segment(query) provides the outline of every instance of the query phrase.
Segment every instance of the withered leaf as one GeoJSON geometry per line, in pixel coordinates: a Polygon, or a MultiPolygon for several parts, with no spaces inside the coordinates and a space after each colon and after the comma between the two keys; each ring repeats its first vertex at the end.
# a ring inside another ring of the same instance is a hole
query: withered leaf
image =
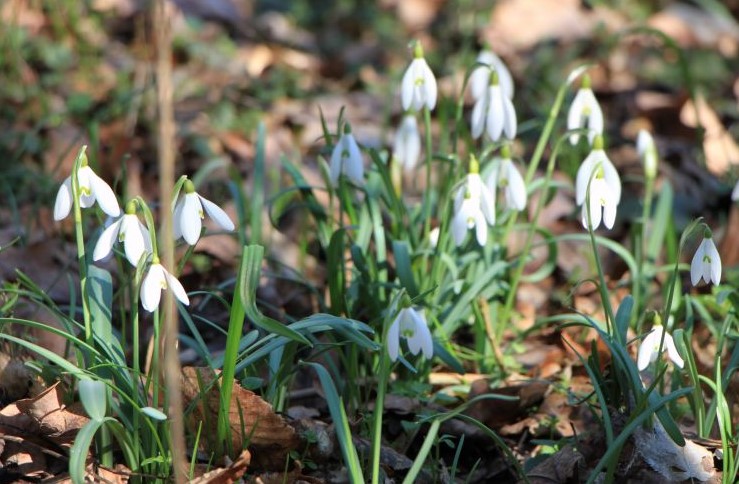
{"type": "MultiPolygon", "coordinates": [[[[279,415],[275,413],[271,405],[264,401],[261,397],[235,383],[229,411],[232,448],[238,451],[248,446],[252,453],[252,465],[262,469],[284,470],[287,454],[297,447],[299,440],[293,428],[279,415]]],[[[182,373],[182,383],[184,403],[187,408],[196,402],[188,418],[193,429],[202,423],[205,437],[201,443],[203,450],[214,449],[216,434],[213,429],[217,428],[217,423],[220,400],[220,391],[216,381],[216,374],[208,368],[184,367],[182,373]]]]}

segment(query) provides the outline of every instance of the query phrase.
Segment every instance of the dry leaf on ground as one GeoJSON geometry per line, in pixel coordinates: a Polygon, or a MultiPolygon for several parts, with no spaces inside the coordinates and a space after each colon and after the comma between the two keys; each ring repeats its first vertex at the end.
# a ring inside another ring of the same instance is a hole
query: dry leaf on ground
{"type": "MultiPolygon", "coordinates": [[[[234,383],[229,415],[232,443],[232,448],[238,450],[248,447],[251,451],[252,465],[265,470],[284,470],[287,454],[297,448],[299,438],[293,428],[279,415],[275,413],[271,405],[254,393],[234,383]]],[[[188,417],[191,428],[196,429],[201,423],[205,431],[201,447],[205,449],[214,448],[220,399],[220,392],[215,380],[216,374],[209,368],[184,367],[182,371],[182,383],[185,408],[190,406],[194,400],[198,402],[188,417]]]]}

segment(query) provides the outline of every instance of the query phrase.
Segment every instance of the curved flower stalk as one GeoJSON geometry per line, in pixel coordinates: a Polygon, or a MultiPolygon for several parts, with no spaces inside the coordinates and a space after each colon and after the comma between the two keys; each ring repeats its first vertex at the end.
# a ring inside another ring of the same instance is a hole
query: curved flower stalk
{"type": "Polygon", "coordinates": [[[513,99],[515,89],[512,76],[509,70],[505,64],[497,55],[487,48],[486,48],[477,55],[476,63],[487,65],[474,68],[469,80],[471,93],[474,99],[478,100],[485,95],[487,89],[490,84],[490,77],[493,70],[498,74],[501,88],[503,92],[509,99],[513,99]]]}
{"type": "MultiPolygon", "coordinates": [[[[588,139],[592,143],[595,136],[602,134],[604,126],[604,120],[602,111],[598,102],[591,88],[591,81],[587,73],[584,77],[580,88],[576,94],[569,109],[567,119],[567,130],[588,128],[588,139]]],[[[571,144],[575,145],[580,140],[580,133],[572,133],[569,138],[571,144]]]]}
{"type": "Polygon", "coordinates": [[[462,245],[468,230],[475,228],[476,238],[479,245],[485,245],[487,238],[488,224],[493,225],[495,221],[495,196],[485,184],[479,174],[479,164],[473,156],[470,162],[470,171],[463,183],[457,191],[454,200],[454,214],[451,223],[452,235],[457,246],[462,245]]]}
{"type": "Polygon", "coordinates": [[[409,65],[403,76],[401,86],[401,103],[404,111],[411,109],[415,111],[420,111],[424,106],[431,110],[435,109],[438,93],[437,83],[434,75],[424,57],[423,49],[420,42],[416,41],[414,48],[414,58],[409,65]]]}
{"type": "Polygon", "coordinates": [[[506,96],[500,84],[497,71],[492,71],[490,78],[490,83],[485,93],[474,104],[471,116],[471,135],[477,140],[485,130],[492,141],[498,141],[503,134],[509,140],[515,138],[517,130],[517,116],[511,99],[506,96]]]}
{"type": "Polygon", "coordinates": [[[621,196],[621,182],[617,171],[603,149],[603,141],[602,136],[598,135],[594,138],[591,152],[583,162],[578,170],[576,178],[576,205],[582,205],[582,221],[585,228],[591,225],[594,230],[599,226],[602,219],[607,228],[611,229],[615,220],[617,206],[620,202],[621,196]],[[592,218],[589,225],[587,215],[588,210],[585,203],[589,185],[590,189],[590,214],[592,218]]]}
{"type": "Polygon", "coordinates": [[[189,299],[181,283],[161,265],[157,256],[154,256],[147,273],[142,282],[140,292],[140,298],[143,308],[150,312],[154,312],[158,308],[161,298],[161,294],[163,290],[170,289],[178,300],[185,305],[189,305],[189,299]]]}
{"type": "Polygon", "coordinates": [[[431,334],[427,324],[423,310],[417,310],[411,307],[407,307],[400,310],[394,321],[388,330],[387,341],[388,355],[392,361],[396,361],[399,355],[400,337],[405,338],[410,352],[415,355],[422,351],[423,355],[426,359],[431,359],[433,355],[433,342],[431,334]]]}
{"type": "Polygon", "coordinates": [[[716,285],[720,283],[722,269],[722,265],[719,253],[713,241],[710,229],[706,229],[704,233],[704,237],[695,254],[692,260],[690,273],[691,275],[691,282],[696,287],[702,278],[706,283],[712,283],[716,285]]]}
{"type": "Polygon", "coordinates": [[[195,245],[200,237],[202,229],[202,221],[206,212],[221,228],[227,231],[233,231],[235,227],[234,224],[224,210],[219,207],[214,203],[196,193],[194,185],[191,180],[186,180],[183,185],[184,195],[180,197],[174,209],[173,218],[173,231],[174,239],[177,240],[182,237],[190,245],[195,245]]]}
{"type": "Polygon", "coordinates": [[[679,368],[683,368],[684,362],[679,353],[670,334],[665,332],[664,328],[660,323],[653,327],[651,331],[643,340],[639,348],[637,358],[637,364],[639,371],[645,370],[651,363],[655,362],[659,354],[660,345],[662,342],[662,351],[666,350],[671,361],[679,368]]]}
{"type": "MultiPolygon", "coordinates": [[[[79,203],[82,208],[90,208],[96,201],[106,214],[112,217],[118,217],[120,214],[120,208],[115,194],[109,185],[92,170],[88,163],[86,155],[83,155],[80,166],[77,172],[77,176],[79,187],[79,203]]],[[[55,203],[53,216],[55,221],[59,221],[67,217],[71,210],[73,204],[72,185],[71,175],[63,181],[58,191],[55,203]]]]}
{"type": "Polygon", "coordinates": [[[360,186],[364,184],[364,169],[362,155],[357,143],[352,133],[350,125],[347,122],[344,126],[344,132],[337,143],[334,147],[330,160],[330,167],[329,174],[331,182],[334,186],[338,185],[339,178],[342,174],[352,180],[355,184],[360,186]]]}
{"type": "Polygon", "coordinates": [[[421,139],[415,114],[406,113],[403,118],[400,126],[395,135],[393,151],[393,156],[403,167],[406,172],[412,171],[417,165],[420,158],[421,148],[421,139]]]}
{"type": "Polygon", "coordinates": [[[136,202],[132,200],[127,203],[125,209],[125,214],[106,228],[102,233],[95,246],[93,253],[93,260],[98,261],[108,256],[111,252],[116,241],[123,243],[125,256],[130,263],[136,268],[142,256],[146,253],[151,253],[152,249],[149,232],[145,226],[141,223],[136,214],[136,202]]]}
{"type": "Polygon", "coordinates": [[[504,194],[506,206],[511,209],[518,211],[522,210],[526,207],[527,197],[527,193],[523,178],[514,164],[510,157],[510,150],[506,145],[501,152],[501,157],[494,160],[493,168],[486,180],[486,184],[491,193],[495,194],[498,187],[502,189],[504,194]]]}

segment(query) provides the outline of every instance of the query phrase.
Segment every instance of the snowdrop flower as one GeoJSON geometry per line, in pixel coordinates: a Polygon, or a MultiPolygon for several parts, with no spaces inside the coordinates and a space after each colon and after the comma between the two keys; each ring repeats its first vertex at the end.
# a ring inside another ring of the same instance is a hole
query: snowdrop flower
{"type": "Polygon", "coordinates": [[[648,131],[642,129],[638,132],[636,147],[637,145],[637,151],[644,165],[645,177],[649,179],[655,179],[657,172],[658,154],[654,140],[652,136],[648,131]]]}
{"type": "Polygon", "coordinates": [[[476,239],[479,245],[485,245],[487,238],[487,225],[495,224],[495,196],[484,183],[479,174],[479,164],[473,156],[470,162],[470,171],[461,187],[457,190],[454,201],[454,214],[451,224],[452,235],[458,247],[463,243],[468,230],[475,228],[476,232],[476,239]]]}
{"type": "Polygon", "coordinates": [[[645,370],[649,364],[657,360],[660,344],[664,333],[663,350],[667,350],[668,356],[677,367],[681,368],[684,366],[684,362],[677,350],[671,335],[665,332],[664,328],[660,323],[653,327],[651,331],[643,340],[639,348],[637,358],[637,364],[639,371],[645,370]]]}
{"type": "Polygon", "coordinates": [[[330,169],[329,174],[331,182],[334,186],[338,185],[340,175],[345,175],[357,185],[363,185],[364,181],[364,169],[362,155],[357,143],[351,131],[351,126],[347,123],[344,127],[344,132],[337,143],[334,147],[330,160],[330,169]]]}
{"type": "Polygon", "coordinates": [[[190,180],[186,180],[183,185],[184,196],[179,199],[175,207],[173,217],[173,234],[176,241],[182,236],[188,244],[195,245],[201,235],[202,221],[205,212],[223,229],[229,231],[233,231],[235,227],[233,223],[224,210],[223,210],[215,204],[196,193],[194,185],[190,180]]]}
{"type": "Polygon", "coordinates": [[[491,193],[496,193],[497,187],[503,188],[505,198],[507,207],[517,211],[521,211],[525,208],[527,199],[527,193],[523,178],[510,158],[510,148],[505,145],[501,151],[501,157],[494,160],[494,166],[487,178],[486,184],[491,193]]]}
{"type": "Polygon", "coordinates": [[[401,88],[401,103],[404,110],[412,109],[419,112],[424,106],[431,110],[435,108],[438,93],[436,80],[423,55],[423,49],[420,42],[416,41],[414,49],[414,57],[407,69],[402,79],[401,88]]]}
{"type": "Polygon", "coordinates": [[[602,167],[598,167],[596,173],[589,186],[589,204],[583,204],[581,216],[582,224],[585,229],[592,227],[592,230],[596,230],[599,226],[602,220],[606,228],[610,229],[614,226],[618,203],[611,188],[605,180],[602,167]]]}
{"type": "Polygon", "coordinates": [[[408,113],[403,116],[400,126],[395,136],[393,151],[393,155],[400,164],[404,167],[405,171],[411,171],[416,167],[420,157],[421,147],[421,139],[416,118],[413,114],[408,113]]]}
{"type": "MultiPolygon", "coordinates": [[[[88,164],[87,158],[84,154],[80,166],[77,172],[77,176],[79,189],[79,203],[82,208],[89,208],[97,201],[103,211],[108,215],[112,217],[118,217],[120,214],[120,208],[114,192],[108,184],[94,172],[88,164]]],[[[54,208],[54,220],[59,221],[67,217],[73,205],[72,184],[72,180],[71,175],[64,180],[58,191],[54,208]]]]}
{"type": "Polygon", "coordinates": [[[155,311],[159,305],[162,291],[168,288],[172,290],[176,298],[185,305],[189,305],[189,299],[181,283],[159,263],[159,259],[155,256],[149,269],[141,284],[140,297],[144,309],[150,312],[155,311]]]}
{"type": "Polygon", "coordinates": [[[511,101],[505,94],[500,84],[497,71],[492,71],[490,78],[490,83],[485,94],[477,99],[473,107],[471,118],[471,131],[473,138],[478,139],[485,130],[492,141],[497,141],[504,133],[506,138],[511,139],[515,138],[517,129],[517,119],[515,109],[511,101]]]}
{"type": "Polygon", "coordinates": [[[713,241],[710,229],[706,229],[703,240],[699,246],[692,260],[690,273],[691,275],[691,282],[695,287],[702,279],[707,283],[713,282],[715,285],[719,284],[721,277],[722,265],[719,253],[713,241]]]}
{"type": "Polygon", "coordinates": [[[411,307],[407,307],[400,310],[394,321],[388,330],[387,341],[388,353],[392,361],[396,361],[399,355],[400,337],[406,338],[407,344],[409,349],[412,354],[416,355],[423,350],[423,356],[427,359],[431,359],[433,355],[433,340],[425,318],[423,310],[416,310],[411,307]]]}
{"type": "Polygon", "coordinates": [[[590,224],[594,230],[599,226],[602,219],[607,228],[611,229],[615,220],[617,206],[620,202],[621,194],[621,182],[618,173],[603,149],[603,140],[600,134],[594,138],[591,152],[581,165],[578,171],[576,179],[576,203],[582,206],[582,225],[587,229],[590,224]],[[589,185],[590,203],[589,207],[591,220],[588,221],[588,209],[585,203],[589,185]]]}
{"type": "Polygon", "coordinates": [[[146,228],[139,220],[136,214],[136,203],[133,201],[129,201],[125,209],[125,214],[106,228],[101,235],[97,242],[93,252],[93,260],[98,261],[108,256],[111,252],[114,244],[116,240],[123,243],[125,255],[129,262],[135,267],[144,253],[152,251],[149,232],[146,228]]]}
{"type": "Polygon", "coordinates": [[[508,68],[498,56],[487,48],[480,52],[476,59],[477,64],[484,64],[487,66],[479,66],[474,69],[469,80],[471,92],[474,99],[478,100],[485,95],[487,89],[490,84],[490,78],[492,70],[497,72],[502,90],[508,99],[512,99],[514,94],[514,85],[512,77],[508,68]]]}
{"type": "MultiPolygon", "coordinates": [[[[570,130],[588,127],[588,138],[591,142],[596,135],[602,134],[604,125],[603,113],[595,96],[590,86],[591,84],[590,77],[585,74],[580,88],[574,98],[568,112],[567,123],[567,129],[570,130]]],[[[580,137],[580,133],[575,133],[569,136],[570,144],[576,145],[580,137]]]]}
{"type": "Polygon", "coordinates": [[[429,240],[430,246],[435,250],[438,246],[440,235],[440,227],[436,227],[432,229],[431,229],[429,233],[429,240]]]}

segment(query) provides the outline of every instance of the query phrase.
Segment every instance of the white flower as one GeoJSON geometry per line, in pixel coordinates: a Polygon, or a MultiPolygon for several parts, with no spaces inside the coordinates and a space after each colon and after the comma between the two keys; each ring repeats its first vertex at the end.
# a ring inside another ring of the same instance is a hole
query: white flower
{"type": "Polygon", "coordinates": [[[440,234],[440,227],[436,227],[432,229],[431,229],[429,233],[429,242],[431,247],[435,249],[437,248],[439,240],[440,234]]]}
{"type": "Polygon", "coordinates": [[[235,227],[233,223],[224,210],[223,210],[215,204],[196,193],[193,185],[190,180],[186,180],[183,186],[184,195],[178,201],[175,207],[173,217],[173,234],[176,241],[182,236],[188,244],[195,245],[201,235],[202,221],[205,212],[221,227],[225,230],[229,231],[233,231],[235,227]]]}
{"type": "MultiPolygon", "coordinates": [[[[595,96],[590,86],[590,78],[585,75],[581,87],[576,94],[568,111],[567,124],[567,129],[570,130],[587,127],[589,129],[588,136],[590,143],[596,135],[602,134],[604,125],[603,113],[595,96]]],[[[579,141],[580,133],[575,133],[569,136],[570,143],[574,145],[579,141]]]]}
{"type": "Polygon", "coordinates": [[[478,100],[485,95],[487,88],[490,84],[491,69],[494,69],[498,74],[501,87],[507,98],[512,99],[514,94],[514,85],[512,77],[508,68],[498,56],[491,51],[486,49],[480,52],[475,62],[485,64],[489,67],[479,66],[474,69],[469,80],[471,92],[474,99],[478,100]]]}
{"type": "Polygon", "coordinates": [[[473,160],[470,174],[468,174],[463,184],[456,193],[454,203],[454,214],[451,224],[451,229],[453,237],[457,246],[462,244],[469,229],[476,228],[476,239],[479,245],[485,245],[487,238],[487,225],[495,224],[495,196],[483,182],[477,170],[477,162],[473,160]]]}
{"type": "Polygon", "coordinates": [[[349,124],[345,124],[344,131],[337,144],[334,147],[330,160],[330,168],[329,175],[333,186],[337,186],[340,175],[345,175],[357,185],[362,185],[364,182],[364,169],[362,155],[357,143],[351,131],[349,124]]]}
{"type": "Polygon", "coordinates": [[[652,179],[657,175],[658,154],[653,137],[648,131],[641,129],[638,134],[636,144],[638,153],[643,162],[645,174],[647,178],[652,179]]]}
{"type": "Polygon", "coordinates": [[[576,202],[578,206],[584,204],[588,183],[593,173],[599,166],[602,170],[604,179],[610,189],[611,195],[615,200],[616,204],[620,203],[621,193],[621,182],[617,171],[603,149],[603,141],[601,136],[596,136],[593,142],[593,147],[590,153],[583,162],[578,170],[576,178],[576,202]]]}
{"type": "Polygon", "coordinates": [[[406,171],[411,171],[416,167],[420,157],[421,147],[421,139],[416,118],[413,114],[406,114],[403,118],[400,126],[395,136],[393,152],[394,157],[399,161],[406,171]]]}
{"type": "MultiPolygon", "coordinates": [[[[82,164],[79,168],[77,173],[79,189],[79,203],[82,208],[89,208],[97,201],[103,211],[108,215],[112,217],[116,217],[120,215],[120,209],[118,202],[114,193],[110,186],[101,178],[97,176],[89,165],[83,159],[82,164]]],[[[54,208],[54,220],[59,221],[67,217],[73,205],[72,192],[72,181],[71,176],[66,178],[58,191],[54,208]]]]}
{"type": "Polygon", "coordinates": [[[491,140],[498,141],[503,133],[508,140],[515,138],[517,130],[517,119],[515,109],[511,101],[505,94],[498,81],[497,72],[492,72],[491,83],[488,87],[486,93],[475,101],[471,116],[471,135],[476,139],[480,137],[485,129],[491,140]]]}
{"type": "Polygon", "coordinates": [[[431,359],[433,355],[433,342],[430,330],[427,325],[423,310],[417,310],[410,307],[401,309],[388,331],[387,340],[388,353],[392,361],[396,361],[399,355],[400,337],[406,338],[407,344],[411,353],[416,355],[423,350],[423,356],[427,359],[431,359]]]}
{"type": "Polygon", "coordinates": [[[732,201],[736,201],[739,200],[739,182],[738,180],[735,186],[732,191],[731,197],[732,201]]]}
{"type": "Polygon", "coordinates": [[[526,188],[522,177],[510,158],[509,152],[506,150],[501,158],[494,159],[494,165],[486,181],[487,186],[492,193],[495,193],[497,187],[503,188],[505,198],[507,207],[517,211],[523,210],[526,206],[527,196],[526,188]]]}
{"type": "Polygon", "coordinates": [[[691,275],[691,282],[695,287],[702,279],[707,283],[719,284],[721,277],[722,265],[720,256],[710,234],[705,234],[703,240],[699,246],[692,260],[690,273],[691,275]]]}
{"type": "Polygon", "coordinates": [[[176,298],[185,305],[189,305],[189,299],[181,283],[172,275],[159,263],[155,261],[149,268],[147,275],[145,276],[141,285],[140,294],[142,305],[147,311],[152,312],[158,308],[160,302],[162,289],[163,290],[168,288],[172,290],[176,298]]]}
{"type": "Polygon", "coordinates": [[[590,225],[594,231],[598,228],[602,220],[605,226],[610,229],[614,226],[618,203],[611,189],[599,171],[595,176],[590,184],[589,204],[583,204],[581,213],[583,227],[587,230],[590,225]],[[588,222],[588,206],[590,219],[588,222]]]}
{"type": "Polygon", "coordinates": [[[672,336],[664,331],[664,327],[660,324],[653,327],[651,332],[644,338],[638,350],[637,363],[639,371],[643,371],[648,367],[650,363],[656,361],[661,340],[664,332],[663,352],[666,348],[669,357],[675,365],[682,369],[684,362],[677,350],[673,340],[672,336]]]}
{"type": "Polygon", "coordinates": [[[419,112],[425,105],[429,110],[433,110],[436,104],[437,96],[437,84],[434,75],[423,56],[423,51],[420,42],[416,42],[414,50],[414,57],[407,69],[402,79],[401,88],[401,103],[404,110],[412,109],[419,112]]]}
{"type": "Polygon", "coordinates": [[[111,253],[114,243],[117,240],[123,243],[126,257],[133,266],[137,266],[141,257],[145,252],[149,253],[152,251],[149,233],[145,226],[141,223],[136,215],[135,205],[129,205],[126,209],[126,213],[104,230],[97,242],[93,252],[93,260],[98,261],[106,257],[111,253]]]}

